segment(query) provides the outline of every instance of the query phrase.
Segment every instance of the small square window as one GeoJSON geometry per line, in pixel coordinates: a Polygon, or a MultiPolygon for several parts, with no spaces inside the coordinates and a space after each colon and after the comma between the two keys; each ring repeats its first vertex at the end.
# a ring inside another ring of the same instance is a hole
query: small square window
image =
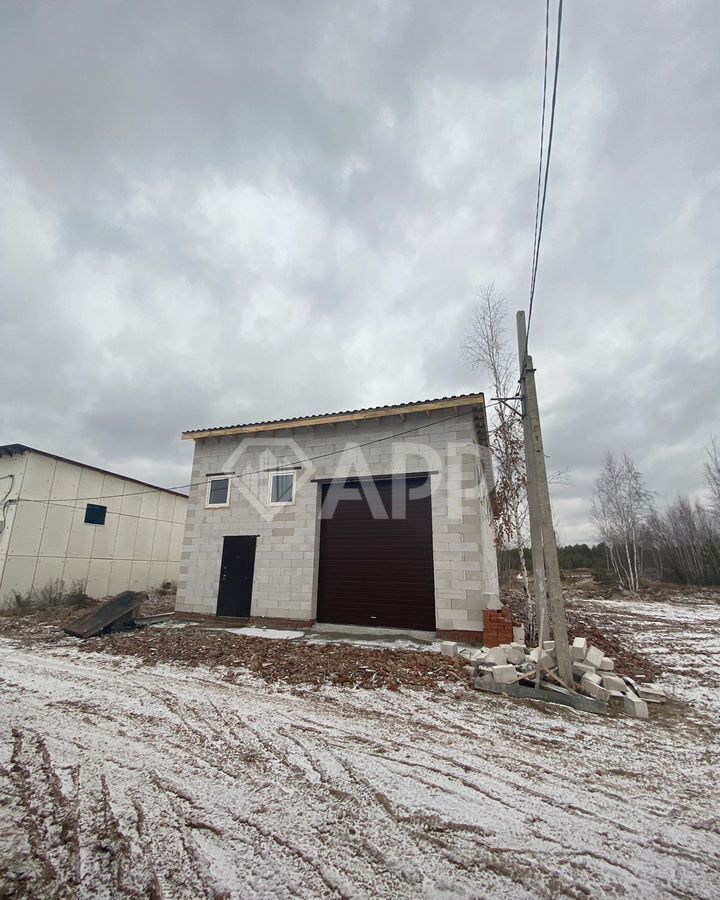
{"type": "Polygon", "coordinates": [[[206,502],[206,506],[212,507],[229,506],[229,478],[217,478],[209,481],[206,502]]]}
{"type": "Polygon", "coordinates": [[[85,513],[84,522],[88,524],[99,525],[105,525],[107,507],[103,505],[91,504],[87,504],[85,513]]]}
{"type": "Polygon", "coordinates": [[[272,473],[270,477],[270,504],[288,504],[293,502],[294,498],[295,476],[295,472],[282,472],[278,473],[272,473]]]}

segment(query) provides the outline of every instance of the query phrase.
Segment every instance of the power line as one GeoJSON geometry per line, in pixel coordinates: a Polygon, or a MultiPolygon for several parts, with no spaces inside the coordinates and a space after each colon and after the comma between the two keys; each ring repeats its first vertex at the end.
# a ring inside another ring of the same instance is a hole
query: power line
{"type": "MultiPolygon", "coordinates": [[[[96,495],[92,497],[55,498],[51,500],[39,498],[18,498],[22,501],[63,505],[67,509],[79,509],[83,508],[65,505],[74,502],[114,499],[167,491],[175,491],[185,488],[189,488],[206,484],[212,479],[207,479],[170,488],[160,488],[114,495],[96,495]]],[[[354,450],[419,431],[432,425],[438,425],[459,418],[467,413],[460,412],[446,418],[427,422],[420,426],[353,445],[349,450],[354,450]]],[[[307,463],[348,452],[348,448],[347,447],[305,458],[299,462],[307,463]]],[[[243,473],[227,477],[243,478],[276,471],[278,467],[274,466],[243,473]]],[[[491,403],[485,406],[486,409],[499,404],[491,403]]],[[[129,516],[133,514],[122,514],[129,516]]]]}
{"type": "Polygon", "coordinates": [[[536,197],[536,202],[532,260],[531,264],[530,291],[530,304],[532,304],[534,277],[538,247],[538,230],[542,181],[544,150],[545,122],[547,91],[548,53],[549,39],[549,6],[550,0],[546,0],[545,9],[545,31],[544,54],[543,87],[540,143],[536,197]]]}
{"type": "MultiPolygon", "coordinates": [[[[563,0],[558,0],[557,28],[553,82],[547,149],[547,154],[544,166],[544,175],[542,193],[542,200],[539,208],[540,212],[538,221],[538,202],[536,199],[536,230],[534,240],[528,315],[523,365],[527,354],[532,316],[540,248],[543,226],[554,126],[560,56],[561,33],[563,0]]],[[[539,172],[538,179],[538,200],[543,162],[544,130],[547,86],[547,72],[549,21],[549,0],[546,0],[545,57],[545,67],[543,85],[543,97],[539,172]]]]}

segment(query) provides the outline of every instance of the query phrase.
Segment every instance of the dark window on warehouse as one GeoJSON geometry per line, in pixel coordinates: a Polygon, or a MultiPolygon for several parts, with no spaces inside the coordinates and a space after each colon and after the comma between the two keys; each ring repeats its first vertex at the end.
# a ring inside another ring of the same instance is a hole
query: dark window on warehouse
{"type": "Polygon", "coordinates": [[[104,525],[106,517],[107,507],[102,505],[92,504],[87,504],[85,513],[84,522],[88,524],[99,525],[104,525]]]}

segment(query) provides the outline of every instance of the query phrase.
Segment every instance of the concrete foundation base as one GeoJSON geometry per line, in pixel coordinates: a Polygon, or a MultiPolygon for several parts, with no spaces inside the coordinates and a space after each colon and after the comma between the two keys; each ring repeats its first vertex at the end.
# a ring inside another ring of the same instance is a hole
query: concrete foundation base
{"type": "Polygon", "coordinates": [[[177,621],[190,621],[224,627],[235,627],[249,625],[260,625],[272,628],[307,630],[314,625],[315,620],[302,620],[256,616],[240,618],[228,617],[219,617],[215,615],[208,615],[186,612],[175,612],[174,617],[177,621]]]}

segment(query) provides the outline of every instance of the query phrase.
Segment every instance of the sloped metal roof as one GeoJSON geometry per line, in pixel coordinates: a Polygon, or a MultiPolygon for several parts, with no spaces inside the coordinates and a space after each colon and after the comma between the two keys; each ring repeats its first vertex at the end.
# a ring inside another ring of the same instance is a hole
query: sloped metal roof
{"type": "Polygon", "coordinates": [[[219,426],[188,430],[182,433],[182,439],[199,439],[204,437],[217,436],[246,432],[276,430],[311,426],[379,417],[401,415],[438,409],[477,405],[484,407],[484,393],[452,395],[446,397],[335,412],[315,414],[292,418],[271,420],[233,425],[219,426]]]}
{"type": "Polygon", "coordinates": [[[111,476],[162,492],[187,498],[187,494],[155,485],[132,477],[107,470],[75,460],[64,457],[19,443],[0,445],[0,459],[4,456],[10,457],[27,453],[35,453],[59,461],[77,466],[111,476]]]}

